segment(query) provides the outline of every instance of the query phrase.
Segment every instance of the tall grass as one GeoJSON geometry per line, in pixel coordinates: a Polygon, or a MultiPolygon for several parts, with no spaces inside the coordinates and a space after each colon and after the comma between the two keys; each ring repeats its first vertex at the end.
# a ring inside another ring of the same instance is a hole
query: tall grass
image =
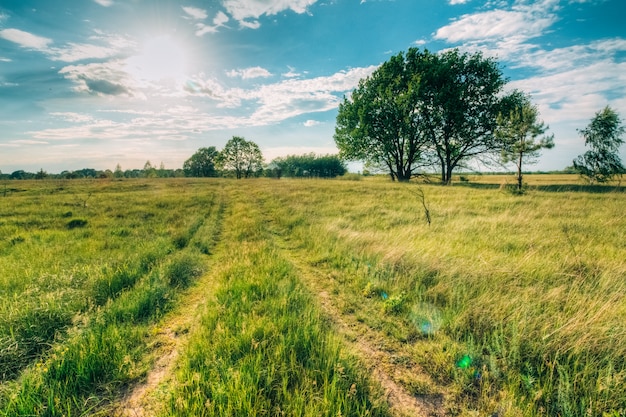
{"type": "MultiPolygon", "coordinates": [[[[103,188],[89,200],[92,205],[87,227],[93,229],[80,235],[71,253],[54,264],[49,263],[65,243],[61,237],[54,236],[47,240],[49,253],[42,248],[33,247],[46,255],[34,260],[30,280],[25,286],[14,282],[18,277],[4,280],[4,291],[13,293],[12,299],[3,299],[2,308],[8,311],[16,311],[16,320],[2,320],[0,330],[4,329],[3,341],[10,347],[16,346],[15,352],[8,349],[0,351],[0,363],[5,364],[5,381],[0,390],[0,415],[36,415],[59,416],[96,412],[118,395],[121,388],[145,372],[147,364],[144,360],[150,325],[172,306],[179,290],[186,287],[205,270],[204,254],[196,247],[176,248],[171,237],[177,233],[183,233],[210,248],[221,223],[221,203],[215,204],[216,194],[210,190],[190,193],[187,199],[170,191],[163,193],[167,183],[149,184],[149,195],[116,189],[130,184],[106,184],[114,189],[103,188]],[[83,273],[73,289],[74,279],[45,279],[36,275],[51,266],[57,271],[53,277],[66,277],[78,268],[71,261],[82,255],[83,273]],[[9,361],[19,353],[18,359],[10,369],[9,361]],[[123,245],[111,243],[118,239],[125,239],[123,245]],[[94,246],[100,250],[92,251],[83,249],[94,246]],[[65,299],[64,292],[71,294],[65,299]]],[[[33,232],[23,231],[26,240],[35,241],[33,232]]],[[[31,201],[20,201],[21,208],[28,208],[31,201]]],[[[92,186],[103,187],[102,183],[94,182],[92,186]]],[[[36,208],[30,216],[36,216],[36,208]]]]}
{"type": "Polygon", "coordinates": [[[377,178],[358,181],[269,181],[178,180],[99,182],[19,182],[19,190],[0,198],[0,415],[71,415],[106,414],[106,403],[147,372],[146,356],[151,327],[168,311],[206,268],[206,255],[214,256],[210,279],[217,280],[217,292],[210,294],[180,362],[162,408],[162,415],[387,415],[386,406],[353,357],[332,333],[336,329],[320,314],[310,289],[324,290],[346,320],[362,324],[385,346],[397,366],[412,362],[431,375],[429,380],[405,374],[395,379],[416,396],[445,390],[444,412],[452,415],[549,416],[614,416],[626,414],[626,263],[626,218],[623,214],[624,193],[618,188],[598,190],[571,183],[570,176],[547,184],[544,176],[523,195],[514,195],[484,180],[451,187],[421,185],[432,221],[427,223],[413,184],[394,184],[377,178]],[[80,227],[67,227],[72,220],[81,220],[80,227]],[[291,260],[298,259],[304,265],[295,269],[291,260]]]}
{"type": "Polygon", "coordinates": [[[432,216],[431,226],[425,221],[421,205],[408,185],[376,182],[357,184],[334,183],[331,187],[324,183],[305,184],[285,181],[279,191],[269,191],[266,203],[281,226],[281,232],[312,266],[334,276],[330,284],[344,304],[344,310],[401,342],[420,346],[413,354],[437,380],[448,384],[467,408],[514,415],[552,415],[575,416],[625,413],[626,335],[624,294],[626,218],[622,214],[623,193],[550,192],[532,191],[521,197],[495,190],[422,185],[432,216]]]}
{"type": "Polygon", "coordinates": [[[207,294],[212,300],[207,306],[182,358],[175,385],[162,416],[218,416],[235,415],[258,416],[283,415],[318,416],[386,416],[386,406],[373,391],[365,376],[353,359],[344,353],[296,275],[293,268],[274,246],[264,225],[265,220],[249,196],[235,195],[226,223],[216,272],[219,288],[215,294],[207,294]]]}

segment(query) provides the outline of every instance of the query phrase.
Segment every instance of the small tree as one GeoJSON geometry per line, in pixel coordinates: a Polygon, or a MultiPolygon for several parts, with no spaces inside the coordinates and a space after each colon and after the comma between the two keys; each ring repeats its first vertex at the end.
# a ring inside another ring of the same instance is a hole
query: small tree
{"type": "Polygon", "coordinates": [[[147,178],[153,178],[157,177],[157,171],[156,169],[149,160],[144,164],[143,171],[143,176],[147,178]]]}
{"type": "Polygon", "coordinates": [[[186,177],[213,177],[217,176],[216,166],[220,155],[214,146],[206,148],[201,148],[183,163],[183,169],[186,177]]]}
{"type": "Polygon", "coordinates": [[[496,131],[496,136],[502,143],[502,159],[504,163],[515,163],[517,170],[517,179],[518,191],[522,191],[523,181],[523,176],[522,171],[524,163],[528,164],[535,163],[540,154],[540,149],[549,149],[554,147],[553,135],[545,136],[538,138],[545,133],[548,128],[543,122],[538,120],[539,113],[537,107],[532,105],[529,97],[520,93],[516,93],[517,95],[518,104],[511,109],[508,115],[500,114],[497,119],[498,127],[496,131]]]}
{"type": "Polygon", "coordinates": [[[118,163],[116,166],[113,174],[114,178],[122,178],[124,177],[124,173],[120,164],[118,163]]]}
{"type": "Polygon", "coordinates": [[[619,156],[619,147],[624,143],[623,137],[625,129],[617,112],[608,106],[602,110],[597,112],[587,127],[577,131],[582,135],[585,140],[585,145],[592,149],[577,157],[573,162],[574,168],[591,183],[597,182],[601,183],[609,181],[616,176],[621,176],[626,170],[623,165],[619,156]]]}
{"type": "Polygon", "coordinates": [[[237,179],[247,178],[262,171],[263,157],[260,149],[257,144],[251,141],[246,141],[243,137],[234,136],[226,144],[220,155],[220,159],[224,169],[233,171],[237,179]]]}

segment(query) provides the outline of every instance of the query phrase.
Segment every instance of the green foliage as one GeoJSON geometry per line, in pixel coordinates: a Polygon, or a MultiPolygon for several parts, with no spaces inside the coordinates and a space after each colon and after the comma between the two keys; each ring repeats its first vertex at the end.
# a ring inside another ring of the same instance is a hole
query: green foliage
{"type": "Polygon", "coordinates": [[[289,155],[285,157],[275,158],[270,165],[273,167],[274,176],[279,177],[299,177],[322,178],[333,178],[339,176],[344,175],[346,171],[345,165],[337,155],[317,155],[311,153],[303,155],[289,155]]]}
{"type": "Polygon", "coordinates": [[[410,47],[406,54],[400,53],[384,63],[369,77],[361,81],[351,95],[340,104],[334,138],[342,158],[361,160],[372,166],[381,166],[388,170],[393,180],[408,181],[422,167],[436,167],[441,173],[442,183],[450,183],[453,170],[468,160],[498,152],[501,148],[495,134],[498,113],[508,114],[515,101],[514,95],[501,95],[506,81],[495,60],[483,57],[481,53],[461,53],[456,49],[436,54],[410,47]]]}
{"type": "Polygon", "coordinates": [[[573,161],[573,165],[577,172],[588,179],[590,183],[598,182],[601,183],[609,181],[615,177],[623,175],[626,171],[619,156],[619,148],[624,142],[622,137],[626,129],[623,125],[622,121],[616,111],[607,106],[601,111],[597,112],[587,127],[579,131],[585,140],[585,145],[590,147],[591,149],[573,161]]]}
{"type": "Polygon", "coordinates": [[[334,137],[342,158],[350,160],[363,160],[369,163],[384,165],[389,171],[392,179],[407,181],[415,174],[423,157],[421,152],[426,144],[418,122],[420,118],[416,111],[419,105],[420,75],[410,58],[416,55],[416,51],[411,49],[405,58],[403,53],[394,56],[380,67],[369,77],[359,82],[359,86],[340,104],[337,119],[337,124],[334,137]]]}
{"type": "Polygon", "coordinates": [[[554,147],[553,135],[538,138],[545,133],[548,128],[543,122],[538,120],[539,113],[537,107],[531,104],[530,97],[519,93],[517,97],[511,97],[519,101],[507,115],[499,114],[497,120],[498,125],[495,136],[502,142],[502,159],[504,163],[514,162],[517,169],[517,190],[521,193],[523,186],[523,177],[522,172],[524,164],[534,163],[540,154],[540,149],[549,149],[554,147]]]}
{"type": "Polygon", "coordinates": [[[220,163],[225,170],[232,171],[237,179],[246,178],[257,175],[262,171],[263,157],[260,149],[257,144],[251,141],[247,141],[243,137],[233,136],[226,144],[220,155],[220,163]]]}
{"type": "Polygon", "coordinates": [[[186,177],[213,177],[217,176],[216,166],[219,160],[219,153],[215,147],[201,148],[183,163],[183,169],[186,177]]]}

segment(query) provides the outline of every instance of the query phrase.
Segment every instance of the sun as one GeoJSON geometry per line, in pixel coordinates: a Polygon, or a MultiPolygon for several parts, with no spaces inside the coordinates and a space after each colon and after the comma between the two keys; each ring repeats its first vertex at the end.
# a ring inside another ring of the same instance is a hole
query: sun
{"type": "Polygon", "coordinates": [[[139,79],[152,82],[165,81],[179,81],[184,77],[186,69],[186,56],[183,46],[169,35],[161,35],[149,39],[144,42],[140,54],[133,57],[128,60],[128,71],[139,79]]]}

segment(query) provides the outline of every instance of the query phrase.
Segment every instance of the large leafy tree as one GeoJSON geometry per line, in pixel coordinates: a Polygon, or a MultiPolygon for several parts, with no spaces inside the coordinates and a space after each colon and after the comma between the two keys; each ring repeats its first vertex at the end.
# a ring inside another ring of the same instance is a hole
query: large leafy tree
{"type": "Polygon", "coordinates": [[[214,146],[201,148],[183,163],[183,170],[186,177],[213,177],[217,176],[216,165],[220,154],[214,146]]]}
{"type": "Polygon", "coordinates": [[[350,98],[346,98],[340,106],[337,121],[335,140],[342,156],[351,159],[362,159],[371,164],[388,166],[392,177],[407,181],[420,166],[428,165],[439,166],[442,183],[449,183],[455,168],[463,165],[466,161],[499,152],[501,147],[495,134],[498,113],[508,113],[516,97],[501,94],[506,81],[496,61],[478,54],[461,53],[456,49],[437,54],[411,47],[406,54],[401,53],[393,57],[370,76],[361,82],[350,98]]]}
{"type": "Polygon", "coordinates": [[[423,114],[423,122],[421,126],[428,138],[441,173],[441,181],[447,184],[451,182],[453,170],[472,159],[479,159],[500,152],[501,145],[495,134],[498,114],[502,113],[507,114],[509,110],[517,101],[516,94],[503,95],[502,91],[506,81],[496,61],[491,58],[484,58],[481,53],[467,54],[454,49],[440,54],[431,54],[427,52],[411,51],[414,58],[416,70],[421,74],[421,93],[420,110],[423,114]]]}
{"type": "Polygon", "coordinates": [[[523,183],[523,165],[534,163],[540,154],[540,150],[554,147],[553,135],[544,135],[548,128],[539,118],[539,112],[536,106],[532,104],[530,98],[516,91],[517,104],[506,114],[500,114],[497,119],[498,125],[495,136],[502,141],[502,159],[504,163],[515,163],[517,170],[517,182],[518,190],[522,191],[523,183]]]}
{"type": "Polygon", "coordinates": [[[602,110],[597,112],[587,127],[579,131],[585,141],[585,145],[591,148],[590,150],[579,156],[573,161],[574,168],[591,182],[606,182],[612,179],[616,176],[621,176],[626,170],[621,161],[619,154],[619,147],[625,142],[622,138],[625,132],[625,128],[617,112],[608,106],[602,110]]]}
{"type": "Polygon", "coordinates": [[[247,141],[243,137],[233,136],[226,144],[221,153],[220,158],[223,168],[227,170],[233,171],[237,179],[246,178],[256,174],[262,170],[263,158],[261,151],[257,144],[251,141],[247,141]]]}
{"type": "Polygon", "coordinates": [[[412,67],[409,58],[400,53],[383,64],[369,77],[360,81],[358,87],[340,104],[334,138],[339,149],[341,157],[350,160],[362,160],[373,165],[383,165],[388,169],[392,180],[407,181],[417,172],[422,156],[421,152],[424,146],[424,135],[420,128],[419,95],[420,82],[419,75],[412,67]]]}

